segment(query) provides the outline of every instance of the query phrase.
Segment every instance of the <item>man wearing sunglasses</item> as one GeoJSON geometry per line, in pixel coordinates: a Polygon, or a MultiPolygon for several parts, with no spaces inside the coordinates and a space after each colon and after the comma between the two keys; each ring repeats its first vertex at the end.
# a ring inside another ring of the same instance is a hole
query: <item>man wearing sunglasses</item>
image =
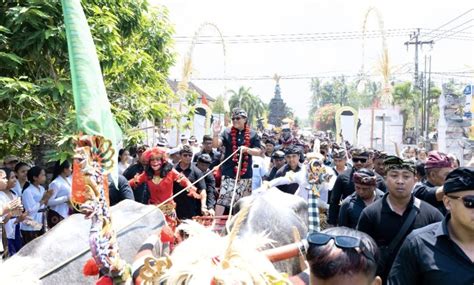
{"type": "Polygon", "coordinates": [[[460,167],[449,173],[444,184],[444,193],[443,202],[449,212],[441,222],[435,223],[415,231],[406,239],[397,256],[389,276],[389,284],[397,285],[426,284],[434,285],[443,284],[474,284],[474,167],[460,167]]]}
{"type": "Polygon", "coordinates": [[[308,246],[306,257],[310,268],[310,284],[325,285],[340,285],[344,284],[357,285],[380,285],[382,282],[380,277],[376,275],[377,263],[379,257],[377,246],[372,238],[366,234],[349,228],[341,227],[326,229],[322,232],[310,233],[307,238],[308,246]]]}
{"type": "MultiPolygon", "coordinates": [[[[353,166],[351,169],[348,169],[342,173],[338,175],[335,183],[331,193],[330,205],[329,212],[328,223],[331,225],[338,225],[338,220],[340,205],[341,201],[350,195],[355,192],[355,188],[353,180],[353,176],[354,172],[362,168],[366,168],[368,164],[369,154],[368,150],[364,148],[356,148],[351,151],[353,166]]],[[[386,187],[383,178],[379,175],[376,174],[377,178],[377,188],[384,192],[386,191],[386,187]]]]}
{"type": "Polygon", "coordinates": [[[361,214],[358,222],[357,229],[366,233],[374,239],[379,247],[381,252],[381,256],[378,268],[378,273],[386,285],[386,279],[397,252],[406,236],[414,229],[420,228],[435,222],[441,221],[443,217],[437,209],[425,202],[418,199],[413,196],[412,191],[416,182],[415,173],[415,166],[413,160],[403,160],[395,156],[388,156],[384,162],[386,168],[387,176],[386,180],[388,191],[383,198],[376,201],[364,209],[361,214]]]}
{"type": "MultiPolygon", "coordinates": [[[[207,214],[207,196],[205,180],[201,180],[194,186],[197,188],[197,192],[201,195],[200,201],[192,197],[188,196],[186,192],[181,194],[174,198],[176,205],[176,214],[179,219],[190,219],[194,216],[203,214],[207,214]]],[[[193,155],[192,148],[188,145],[184,145],[180,151],[180,155],[181,159],[175,167],[176,170],[181,173],[193,183],[197,180],[202,177],[203,174],[201,170],[191,163],[193,155]]],[[[173,187],[173,195],[185,188],[177,182],[174,182],[173,187]]]]}
{"type": "Polygon", "coordinates": [[[242,197],[250,195],[252,190],[252,156],[258,156],[261,152],[261,147],[260,140],[256,132],[250,128],[247,122],[247,115],[246,111],[240,108],[234,108],[232,111],[232,127],[225,130],[221,133],[222,127],[219,121],[215,122],[213,126],[213,148],[225,147],[224,156],[226,158],[230,156],[241,147],[243,157],[239,158],[240,151],[235,154],[222,165],[222,182],[218,200],[216,206],[216,216],[223,215],[226,210],[229,210],[233,194],[236,179],[238,178],[234,202],[235,203],[242,197]],[[238,164],[241,160],[241,168],[239,173],[238,164]]]}
{"type": "Polygon", "coordinates": [[[272,167],[267,176],[265,176],[264,180],[267,181],[269,181],[275,178],[276,176],[277,171],[283,167],[286,163],[285,157],[285,153],[283,151],[279,150],[275,151],[274,151],[271,157],[272,159],[272,167]]]}

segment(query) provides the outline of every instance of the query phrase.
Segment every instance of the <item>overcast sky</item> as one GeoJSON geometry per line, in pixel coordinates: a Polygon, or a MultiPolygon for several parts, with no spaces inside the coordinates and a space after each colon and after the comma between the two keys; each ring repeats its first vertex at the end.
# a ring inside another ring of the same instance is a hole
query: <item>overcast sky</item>
{"type": "MultiPolygon", "coordinates": [[[[394,72],[405,73],[413,71],[414,57],[414,47],[407,50],[403,43],[409,39],[410,30],[400,30],[416,28],[434,29],[474,7],[473,0],[427,1],[408,0],[388,1],[344,1],[340,0],[310,1],[297,0],[285,1],[257,1],[161,0],[149,0],[154,4],[165,5],[169,10],[170,21],[175,27],[176,36],[185,36],[192,37],[202,22],[210,22],[218,26],[224,36],[241,35],[262,35],[316,33],[328,33],[361,31],[365,14],[369,7],[374,6],[379,10],[386,29],[396,29],[387,40],[391,63],[394,72]]],[[[381,52],[381,38],[365,40],[365,60],[362,60],[362,39],[351,40],[297,41],[277,43],[226,44],[226,77],[271,77],[276,73],[282,76],[301,75],[305,77],[314,75],[327,76],[343,74],[353,75],[360,70],[363,62],[368,73],[376,73],[376,65],[381,52]]],[[[274,93],[274,80],[197,80],[201,78],[224,78],[224,58],[221,44],[200,44],[195,47],[193,55],[194,72],[192,81],[213,97],[223,93],[225,89],[237,89],[241,86],[247,86],[265,102],[269,102],[274,93]]],[[[426,45],[420,55],[420,66],[422,70],[424,54],[431,51],[433,72],[474,71],[474,9],[462,17],[440,29],[443,30],[462,30],[472,34],[459,33],[455,35],[472,40],[436,39],[432,50],[426,45]]],[[[301,79],[280,79],[283,100],[302,118],[307,117],[311,92],[309,88],[310,78],[301,79]]],[[[177,56],[176,64],[171,70],[171,78],[180,79],[183,61],[183,57],[188,51],[190,44],[181,42],[175,44],[177,56]]],[[[378,30],[378,19],[373,13],[368,19],[367,30],[378,30]]],[[[421,39],[428,40],[441,33],[440,38],[453,32],[442,33],[438,31],[432,34],[423,31],[421,39]]],[[[202,35],[207,36],[217,36],[216,31],[209,27],[204,29],[202,35]]],[[[412,74],[400,74],[396,78],[411,80],[412,74]]],[[[438,81],[446,80],[445,76],[433,76],[438,81]]],[[[459,78],[467,82],[469,78],[464,77],[459,78]]]]}

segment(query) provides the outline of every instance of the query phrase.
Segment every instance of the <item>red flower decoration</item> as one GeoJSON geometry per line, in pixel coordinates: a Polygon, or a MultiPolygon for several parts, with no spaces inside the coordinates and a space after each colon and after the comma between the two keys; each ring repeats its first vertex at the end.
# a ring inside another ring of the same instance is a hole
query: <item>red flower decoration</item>
{"type": "MultiPolygon", "coordinates": [[[[232,151],[234,152],[238,149],[237,140],[237,129],[233,127],[231,129],[231,135],[232,151]]],[[[241,166],[240,176],[243,176],[247,171],[249,156],[246,152],[243,157],[243,161],[241,166]]],[[[250,127],[246,125],[245,127],[244,134],[244,142],[243,146],[248,147],[250,147],[250,127]]],[[[240,152],[236,152],[231,160],[235,163],[238,164],[240,152]]],[[[237,174],[238,169],[238,165],[234,166],[234,173],[237,174]]]]}

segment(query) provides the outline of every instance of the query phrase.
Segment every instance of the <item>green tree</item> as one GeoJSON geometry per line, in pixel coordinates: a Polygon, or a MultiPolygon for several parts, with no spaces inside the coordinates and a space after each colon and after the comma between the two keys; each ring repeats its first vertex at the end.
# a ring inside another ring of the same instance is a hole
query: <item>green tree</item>
{"type": "Polygon", "coordinates": [[[230,109],[234,108],[239,107],[243,109],[247,112],[248,116],[248,120],[250,124],[255,125],[256,120],[264,115],[265,110],[265,106],[261,99],[257,96],[252,94],[250,91],[250,87],[245,88],[247,87],[241,86],[238,91],[230,90],[231,96],[229,100],[229,105],[230,109]]]}
{"type": "Polygon", "coordinates": [[[416,125],[418,121],[418,109],[420,97],[418,93],[412,89],[412,82],[403,82],[395,85],[393,92],[393,104],[399,106],[403,117],[403,138],[405,138],[405,132],[409,121],[411,118],[413,122],[414,120],[414,125],[416,125]]]}
{"type": "Polygon", "coordinates": [[[225,101],[224,96],[220,95],[218,96],[217,96],[215,101],[212,105],[212,109],[213,113],[218,114],[224,114],[226,113],[225,108],[225,101]]]}
{"type": "MultiPolygon", "coordinates": [[[[69,139],[76,132],[74,108],[69,68],[66,38],[60,1],[56,0],[46,1],[28,0],[26,1],[3,1],[0,6],[0,102],[2,109],[0,116],[0,157],[6,153],[17,153],[24,156],[42,145],[62,144],[63,148],[55,148],[55,152],[62,154],[60,150],[70,150],[72,146],[69,139]]],[[[154,121],[164,117],[169,111],[168,103],[173,95],[166,82],[169,67],[174,63],[171,37],[173,30],[167,18],[167,11],[163,8],[150,8],[146,0],[124,0],[120,1],[92,0],[82,2],[96,46],[110,102],[117,121],[126,135],[145,117],[154,121]]]]}
{"type": "Polygon", "coordinates": [[[310,104],[309,117],[312,118],[320,106],[320,104],[322,99],[321,80],[318,78],[312,78],[311,81],[310,85],[310,89],[312,93],[310,100],[310,104]]]}

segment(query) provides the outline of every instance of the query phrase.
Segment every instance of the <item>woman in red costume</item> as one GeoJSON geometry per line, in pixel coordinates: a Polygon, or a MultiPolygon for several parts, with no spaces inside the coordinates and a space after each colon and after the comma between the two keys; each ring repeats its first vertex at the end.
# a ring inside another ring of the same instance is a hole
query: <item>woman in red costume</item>
{"type": "MultiPolygon", "coordinates": [[[[173,183],[175,182],[179,183],[182,187],[187,187],[192,184],[185,176],[174,169],[172,164],[168,162],[167,157],[166,150],[159,147],[153,147],[153,148],[146,150],[143,155],[147,165],[145,169],[141,174],[138,174],[128,182],[133,189],[146,182],[146,189],[144,195],[144,202],[150,204],[157,205],[162,203],[168,199],[173,195],[173,183]]],[[[160,207],[164,214],[167,222],[173,233],[178,222],[177,221],[174,202],[172,199],[160,207]]],[[[193,186],[189,188],[187,195],[200,200],[200,195],[196,192],[196,188],[193,186]]]]}

